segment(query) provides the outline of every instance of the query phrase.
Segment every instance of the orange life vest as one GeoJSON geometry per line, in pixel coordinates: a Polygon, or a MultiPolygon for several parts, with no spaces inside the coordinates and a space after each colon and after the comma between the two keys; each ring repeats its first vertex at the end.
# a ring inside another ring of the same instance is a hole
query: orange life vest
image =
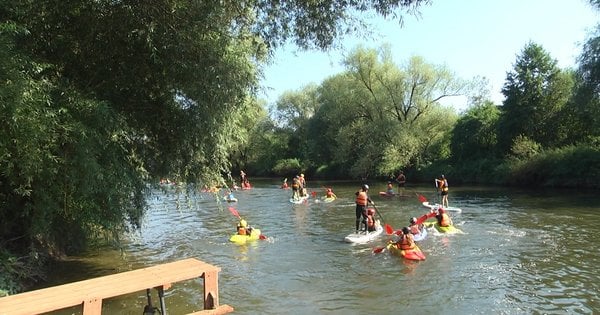
{"type": "Polygon", "coordinates": [[[442,227],[446,227],[451,226],[451,220],[447,213],[442,213],[441,216],[441,220],[439,221],[439,225],[442,227]]]}
{"type": "Polygon", "coordinates": [[[246,232],[246,228],[239,226],[238,227],[238,234],[240,235],[244,235],[248,234],[246,232]]]}
{"type": "Polygon", "coordinates": [[[440,189],[443,191],[448,191],[448,184],[446,179],[444,179],[440,181],[440,189]]]}
{"type": "Polygon", "coordinates": [[[366,192],[364,191],[359,191],[356,198],[356,203],[357,205],[366,206],[368,203],[368,197],[366,192]]]}
{"type": "Polygon", "coordinates": [[[413,249],[415,248],[415,245],[412,234],[406,234],[408,235],[403,235],[400,242],[400,249],[404,250],[413,249]]]}

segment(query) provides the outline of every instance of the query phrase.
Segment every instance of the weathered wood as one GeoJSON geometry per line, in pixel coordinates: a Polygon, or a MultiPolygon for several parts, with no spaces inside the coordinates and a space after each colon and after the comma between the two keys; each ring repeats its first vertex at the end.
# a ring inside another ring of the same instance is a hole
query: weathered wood
{"type": "Polygon", "coordinates": [[[204,278],[204,310],[218,309],[218,274],[220,268],[193,258],[183,260],[121,273],[81,281],[0,298],[0,315],[38,314],[79,305],[83,306],[83,315],[94,315],[101,314],[102,300],[109,298],[150,288],[168,288],[172,283],[200,277],[204,278]],[[206,302],[206,297],[210,297],[210,302],[206,302]]]}
{"type": "Polygon", "coordinates": [[[204,310],[191,313],[187,314],[188,315],[221,315],[229,313],[234,311],[234,308],[226,304],[224,304],[219,306],[214,309],[204,310]]]}

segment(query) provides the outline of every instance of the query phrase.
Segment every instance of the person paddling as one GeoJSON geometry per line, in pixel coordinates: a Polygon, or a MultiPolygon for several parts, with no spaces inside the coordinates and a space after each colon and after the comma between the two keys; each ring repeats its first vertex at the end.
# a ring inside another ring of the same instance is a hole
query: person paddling
{"type": "Polygon", "coordinates": [[[368,203],[374,204],[370,198],[369,198],[367,193],[370,187],[366,184],[363,184],[360,190],[355,193],[356,197],[355,204],[356,202],[356,207],[355,211],[356,219],[355,223],[356,229],[356,233],[360,232],[359,231],[360,224],[362,221],[365,225],[365,233],[366,231],[366,222],[367,224],[366,212],[368,203]]]}
{"type": "Polygon", "coordinates": [[[444,175],[442,174],[439,179],[435,179],[436,185],[440,192],[442,197],[442,207],[449,207],[448,202],[448,193],[449,189],[448,186],[448,182],[444,175]]]}
{"type": "Polygon", "coordinates": [[[438,224],[441,227],[448,227],[453,225],[453,223],[450,217],[446,211],[441,207],[439,207],[438,210],[436,217],[438,224]]]}

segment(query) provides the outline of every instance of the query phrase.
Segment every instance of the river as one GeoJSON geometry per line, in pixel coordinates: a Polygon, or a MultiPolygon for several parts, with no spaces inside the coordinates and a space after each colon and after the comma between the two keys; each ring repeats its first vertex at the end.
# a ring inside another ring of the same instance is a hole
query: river
{"type": "MultiPolygon", "coordinates": [[[[404,312],[427,314],[591,314],[600,312],[600,251],[597,241],[600,237],[600,197],[597,193],[572,190],[544,190],[528,191],[506,188],[450,187],[450,205],[462,208],[462,213],[450,213],[455,223],[465,234],[443,235],[432,233],[419,245],[427,257],[425,261],[408,261],[385,252],[374,255],[373,248],[385,245],[387,235],[365,245],[352,245],[342,240],[354,230],[354,192],[361,186],[355,182],[308,182],[309,190],[323,194],[323,185],[332,186],[339,199],[331,203],[308,202],[297,206],[289,202],[291,191],[278,188],[279,183],[272,180],[256,180],[254,189],[234,192],[239,202],[228,205],[216,200],[213,194],[196,192],[189,194],[155,191],[149,198],[150,208],[140,230],[125,236],[122,249],[106,248],[96,249],[57,266],[46,285],[54,285],[192,257],[220,267],[219,280],[220,303],[232,305],[238,314],[397,314],[404,312]],[[261,229],[268,239],[241,246],[228,242],[229,236],[234,233],[237,220],[228,209],[230,205],[253,226],[261,229]]],[[[412,186],[404,190],[405,197],[383,198],[375,194],[385,190],[385,182],[372,182],[370,194],[385,222],[397,230],[407,224],[410,218],[427,212],[416,196],[420,194],[434,202],[438,198],[432,186],[412,186]]],[[[169,314],[183,314],[201,309],[202,295],[201,279],[174,284],[166,293],[166,308],[169,314]]],[[[105,301],[102,314],[141,314],[146,301],[145,291],[105,301]]],[[[82,314],[74,309],[66,309],[52,314],[82,314]]]]}

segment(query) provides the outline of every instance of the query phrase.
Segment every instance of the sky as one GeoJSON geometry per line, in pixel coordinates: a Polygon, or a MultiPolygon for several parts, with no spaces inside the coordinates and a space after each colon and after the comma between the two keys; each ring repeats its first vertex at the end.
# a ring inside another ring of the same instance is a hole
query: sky
{"type": "MultiPolygon", "coordinates": [[[[542,46],[558,63],[560,68],[575,67],[577,58],[587,37],[600,21],[600,13],[592,8],[585,0],[432,0],[432,4],[421,7],[419,17],[404,15],[404,25],[400,26],[397,21],[387,21],[382,18],[373,19],[375,39],[366,40],[355,37],[345,37],[342,42],[343,48],[327,52],[311,51],[300,51],[293,45],[284,46],[275,53],[273,63],[266,68],[262,82],[264,92],[259,96],[272,105],[285,91],[297,91],[311,83],[320,84],[326,79],[343,71],[342,65],[343,55],[360,45],[369,48],[378,48],[385,44],[390,45],[395,64],[401,65],[414,55],[422,56],[426,62],[445,66],[459,77],[467,80],[478,76],[488,78],[491,99],[499,105],[504,98],[500,91],[505,81],[507,72],[511,71],[516,60],[527,43],[533,42],[542,46]]],[[[448,99],[446,103],[460,112],[467,107],[465,98],[448,99]]]]}

